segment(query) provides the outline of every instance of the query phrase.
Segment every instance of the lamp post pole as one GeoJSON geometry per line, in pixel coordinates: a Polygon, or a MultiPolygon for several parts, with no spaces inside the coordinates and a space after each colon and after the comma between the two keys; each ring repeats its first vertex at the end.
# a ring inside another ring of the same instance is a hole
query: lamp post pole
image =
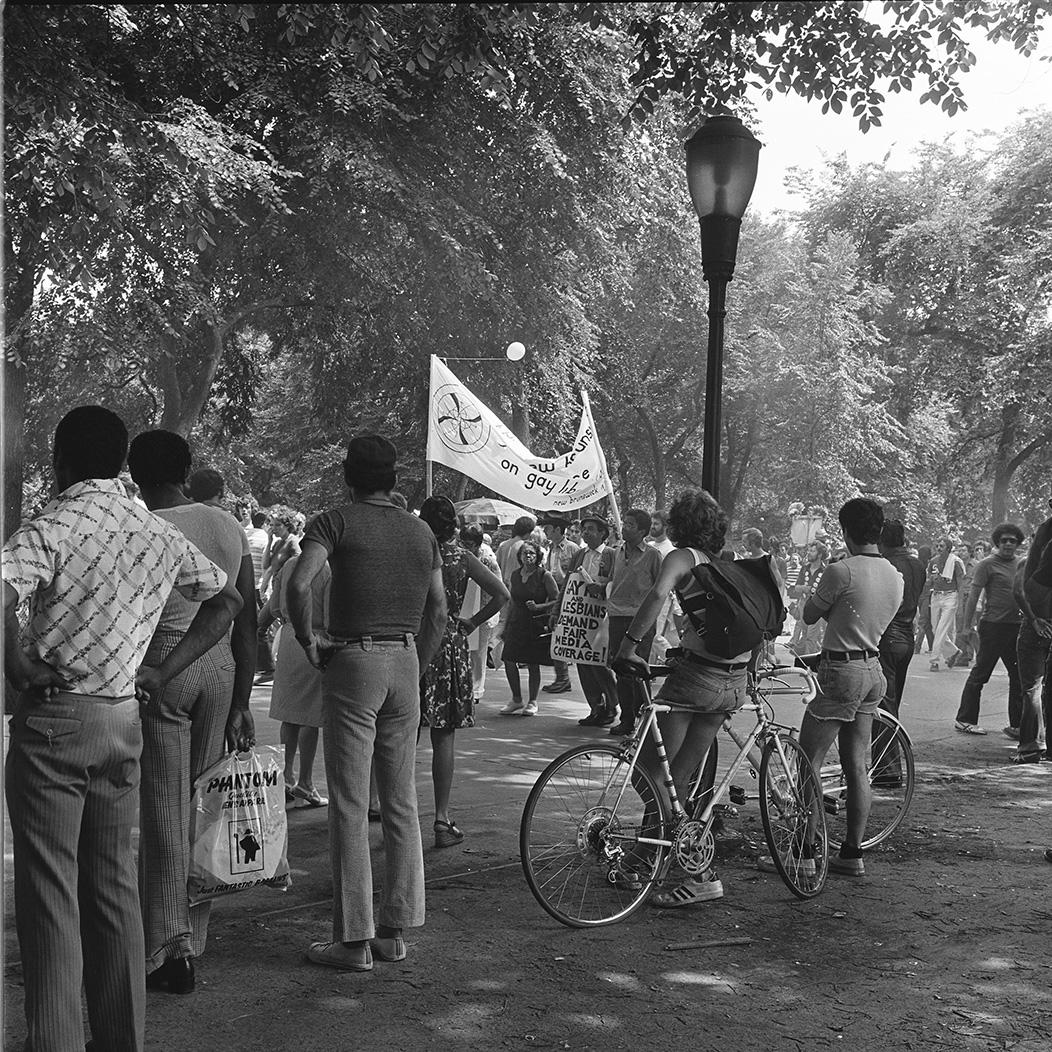
{"type": "Polygon", "coordinates": [[[713,277],[708,279],[709,291],[708,319],[709,323],[707,354],[703,436],[702,487],[718,501],[720,478],[720,444],[722,417],[722,400],[724,321],[726,313],[726,292],[728,279],[713,277]]]}
{"type": "Polygon", "coordinates": [[[686,144],[688,186],[701,228],[703,275],[709,286],[709,328],[707,352],[705,410],[703,433],[702,487],[719,500],[724,329],[727,284],[733,277],[742,215],[746,210],[756,178],[760,144],[737,118],[727,116],[710,117],[686,144]]]}

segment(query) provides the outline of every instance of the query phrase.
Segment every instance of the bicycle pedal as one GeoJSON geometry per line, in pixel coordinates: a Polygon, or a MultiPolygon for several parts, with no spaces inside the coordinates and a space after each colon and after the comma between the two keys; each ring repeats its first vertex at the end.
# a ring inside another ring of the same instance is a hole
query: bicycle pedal
{"type": "Polygon", "coordinates": [[[747,794],[744,787],[736,785],[731,785],[729,791],[729,798],[732,804],[742,805],[746,803],[747,799],[747,794]]]}
{"type": "Polygon", "coordinates": [[[839,797],[824,795],[823,799],[824,809],[827,814],[836,816],[841,813],[841,802],[839,797]]]}
{"type": "Polygon", "coordinates": [[[735,807],[727,804],[716,804],[713,808],[713,815],[723,818],[735,818],[739,817],[739,812],[735,807]]]}

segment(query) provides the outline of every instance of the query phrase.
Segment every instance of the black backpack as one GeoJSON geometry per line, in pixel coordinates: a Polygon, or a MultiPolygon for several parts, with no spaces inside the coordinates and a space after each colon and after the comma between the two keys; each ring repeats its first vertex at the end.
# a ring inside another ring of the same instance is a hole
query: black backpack
{"type": "Polygon", "coordinates": [[[682,609],[703,639],[707,650],[716,656],[730,658],[754,649],[764,641],[775,639],[781,631],[786,614],[777,572],[769,555],[761,558],[729,561],[719,559],[695,566],[691,572],[703,591],[687,598],[677,591],[682,609]]]}

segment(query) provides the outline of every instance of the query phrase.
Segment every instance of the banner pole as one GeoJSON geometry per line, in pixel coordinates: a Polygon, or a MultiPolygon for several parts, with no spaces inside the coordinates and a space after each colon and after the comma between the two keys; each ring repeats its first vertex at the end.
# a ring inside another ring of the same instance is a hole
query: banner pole
{"type": "Polygon", "coordinates": [[[432,354],[429,361],[428,427],[425,451],[425,497],[431,497],[433,489],[433,462],[430,456],[431,448],[431,430],[432,426],[431,417],[433,409],[433,402],[435,391],[435,368],[436,356],[432,354]]]}
{"type": "Polygon", "coordinates": [[[590,400],[586,391],[582,387],[581,394],[582,401],[587,412],[589,421],[595,433],[595,442],[597,452],[606,481],[607,496],[610,504],[613,524],[619,535],[621,534],[621,519],[616,497],[612,478],[608,469],[605,454],[602,449],[594,419],[591,409],[590,400]]]}

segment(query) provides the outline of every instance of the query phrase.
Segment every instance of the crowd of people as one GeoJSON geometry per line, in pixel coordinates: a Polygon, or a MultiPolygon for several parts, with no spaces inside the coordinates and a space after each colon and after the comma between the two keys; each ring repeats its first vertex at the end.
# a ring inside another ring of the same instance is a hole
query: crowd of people
{"type": "MultiPolygon", "coordinates": [[[[448,497],[430,496],[413,515],[397,490],[397,449],[376,434],[351,439],[343,465],[348,499],[309,521],[287,508],[229,514],[222,476],[208,469],[193,473],[190,446],[170,431],[146,431],[130,443],[121,419],[100,407],[80,407],[63,418],[53,438],[57,497],[3,545],[6,675],[19,694],[12,719],[6,784],[14,845],[16,917],[24,971],[30,1048],[72,1049],[83,1044],[80,997],[86,991],[94,1052],[141,1052],[146,989],[189,994],[207,938],[209,905],[187,903],[193,781],[228,750],[250,750],[257,734],[248,701],[254,684],[272,683],[269,716],[280,723],[287,804],[327,809],[333,893],[331,936],[306,950],[311,962],[349,972],[406,958],[405,930],[424,923],[424,862],[414,770],[421,730],[431,737],[435,848],[450,848],[466,839],[453,814],[456,731],[472,728],[490,670],[503,669],[512,693],[500,716],[534,717],[547,695],[573,694],[573,663],[583,700],[582,730],[630,735],[647,696],[639,673],[655,662],[671,666],[657,696],[683,706],[659,717],[671,771],[681,798],[724,719],[744,705],[749,664],[770,656],[769,644],[729,656],[709,641],[694,568],[730,556],[727,516],[707,492],[687,489],[666,512],[631,507],[616,527],[603,514],[523,516],[494,535],[460,519],[448,497]],[[601,660],[556,661],[551,656],[570,582],[607,610],[601,660]],[[382,885],[375,911],[369,827],[378,820],[383,828],[382,885]],[[319,740],[323,748],[328,797],[314,781],[319,740]],[[130,497],[119,479],[125,460],[140,498],[130,497]],[[136,816],[142,833],[137,858],[130,850],[136,816]]],[[[1042,760],[1050,705],[1047,666],[1052,630],[1052,518],[1040,526],[1022,557],[1023,531],[1012,523],[994,529],[990,549],[945,538],[913,550],[904,527],[873,501],[856,497],[839,510],[842,544],[822,535],[798,547],[746,528],[736,557],[763,561],[788,600],[788,645],[817,666],[819,693],[804,717],[799,740],[814,765],[838,739],[848,785],[847,835],[829,864],[833,873],[861,876],[870,787],[866,769],[875,710],[900,711],[908,666],[928,640],[931,672],[970,666],[954,726],[964,734],[984,734],[978,720],[982,690],[999,660],[1009,672],[1009,734],[1021,764],[1042,760]]],[[[657,905],[679,909],[723,896],[714,868],[697,880],[671,873],[654,899],[657,905]]]]}

